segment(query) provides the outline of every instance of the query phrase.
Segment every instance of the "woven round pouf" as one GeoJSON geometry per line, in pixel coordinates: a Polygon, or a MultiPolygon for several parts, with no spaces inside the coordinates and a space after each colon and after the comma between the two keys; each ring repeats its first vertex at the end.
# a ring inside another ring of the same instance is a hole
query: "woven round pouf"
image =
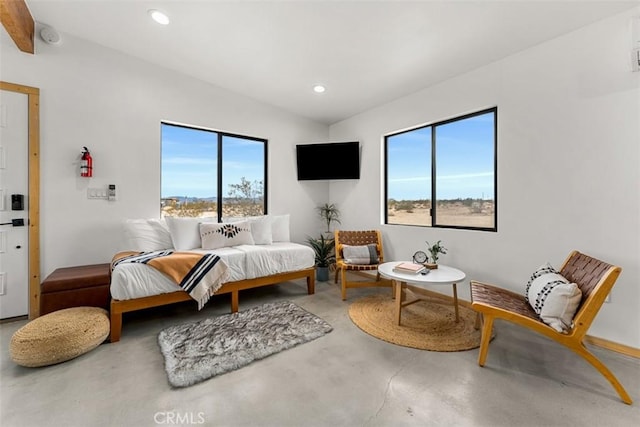
{"type": "Polygon", "coordinates": [[[95,307],[74,307],[53,312],[38,318],[28,323],[13,334],[10,345],[10,352],[12,360],[19,365],[29,367],[40,367],[60,363],[77,357],[97,347],[108,337],[110,330],[109,318],[106,310],[95,307]]]}

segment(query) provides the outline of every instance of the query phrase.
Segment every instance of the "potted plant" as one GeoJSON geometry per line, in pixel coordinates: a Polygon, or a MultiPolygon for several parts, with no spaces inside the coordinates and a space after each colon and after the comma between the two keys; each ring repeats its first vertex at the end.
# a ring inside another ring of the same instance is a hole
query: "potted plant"
{"type": "Polygon", "coordinates": [[[441,244],[441,240],[439,240],[432,245],[427,241],[426,242],[428,251],[430,255],[429,258],[429,262],[424,265],[430,269],[436,269],[438,265],[437,263],[439,258],[439,254],[446,254],[447,249],[441,244]]]}
{"type": "Polygon", "coordinates": [[[334,222],[340,224],[340,212],[336,205],[334,204],[325,203],[324,205],[316,207],[320,216],[327,226],[326,235],[332,235],[331,228],[331,223],[334,222]]]}
{"type": "Polygon", "coordinates": [[[329,281],[329,268],[335,261],[335,253],[334,255],[335,242],[333,238],[326,238],[323,234],[318,238],[308,237],[307,241],[314,251],[315,253],[316,277],[318,281],[329,281]]]}

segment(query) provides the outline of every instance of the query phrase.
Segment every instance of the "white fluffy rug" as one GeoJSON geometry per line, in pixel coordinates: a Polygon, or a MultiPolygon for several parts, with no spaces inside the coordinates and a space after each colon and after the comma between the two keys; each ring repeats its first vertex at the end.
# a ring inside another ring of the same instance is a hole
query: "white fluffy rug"
{"type": "Polygon", "coordinates": [[[290,301],[282,301],[262,305],[240,312],[207,319],[197,322],[169,327],[159,333],[158,340],[161,351],[165,359],[165,367],[169,382],[174,387],[186,387],[235,369],[278,352],[315,339],[331,331],[332,327],[322,319],[306,311],[290,301]]]}

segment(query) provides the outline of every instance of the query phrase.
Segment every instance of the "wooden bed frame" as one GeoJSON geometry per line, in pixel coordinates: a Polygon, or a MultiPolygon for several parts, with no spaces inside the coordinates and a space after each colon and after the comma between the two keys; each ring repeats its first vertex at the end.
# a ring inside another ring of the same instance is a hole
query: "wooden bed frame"
{"type": "MultiPolygon", "coordinates": [[[[128,312],[180,302],[193,300],[184,290],[146,297],[127,300],[111,300],[110,311],[111,330],[109,339],[112,343],[120,340],[122,325],[122,314],[128,312]]],[[[277,284],[281,282],[297,279],[306,278],[308,295],[314,294],[315,290],[315,267],[311,267],[306,269],[282,273],[274,275],[224,283],[215,295],[231,293],[231,312],[234,313],[238,311],[239,305],[239,291],[264,286],[277,284]]]]}

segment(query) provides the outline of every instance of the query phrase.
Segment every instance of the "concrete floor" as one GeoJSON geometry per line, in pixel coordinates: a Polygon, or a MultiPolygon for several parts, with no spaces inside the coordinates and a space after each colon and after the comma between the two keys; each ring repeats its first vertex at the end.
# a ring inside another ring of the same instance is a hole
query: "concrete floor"
{"type": "Polygon", "coordinates": [[[593,351],[620,379],[636,403],[632,406],[623,404],[607,381],[593,368],[573,353],[548,340],[526,330],[501,322],[496,323],[496,337],[491,345],[486,367],[482,368],[476,364],[478,349],[447,354],[401,347],[381,341],[362,332],[350,321],[347,304],[363,295],[389,291],[382,289],[350,290],[348,302],[341,302],[337,285],[317,282],[315,295],[308,296],[302,283],[294,282],[241,293],[240,310],[269,301],[288,299],[328,321],[335,328],[332,332],[314,341],[277,354],[238,370],[185,389],[173,389],[168,385],[156,339],[157,333],[165,327],[229,312],[228,297],[215,298],[199,313],[191,302],[125,315],[122,340],[114,344],[105,344],[74,360],[44,368],[22,368],[10,361],[8,349],[11,336],[25,321],[0,324],[1,363],[0,378],[0,422],[1,426],[128,426],[181,425],[248,426],[429,426],[630,426],[640,424],[640,361],[595,347],[593,351]]]}

